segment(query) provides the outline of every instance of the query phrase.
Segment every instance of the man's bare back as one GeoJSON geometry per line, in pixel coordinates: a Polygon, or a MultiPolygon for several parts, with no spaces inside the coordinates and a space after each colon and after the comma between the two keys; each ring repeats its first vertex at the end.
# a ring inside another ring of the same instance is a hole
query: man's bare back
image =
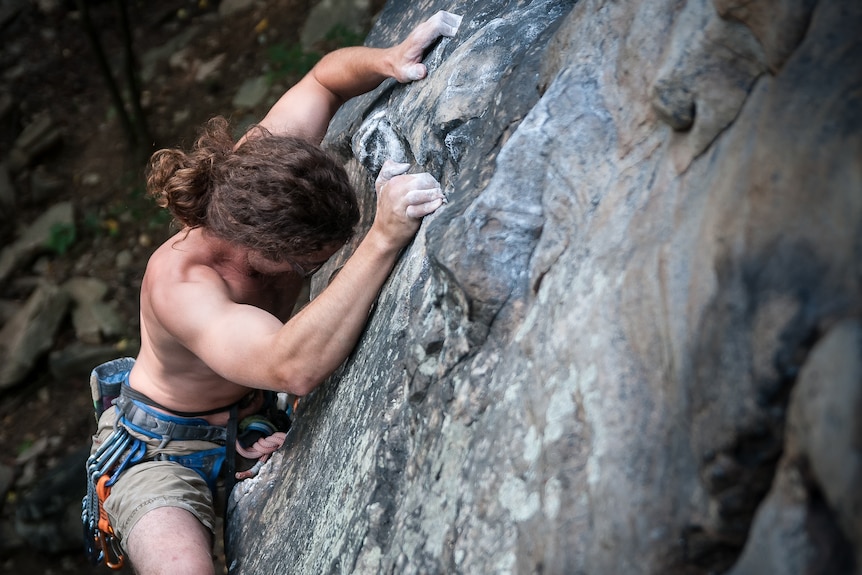
{"type": "MultiPolygon", "coordinates": [[[[177,284],[191,283],[208,290],[213,289],[225,292],[231,301],[256,307],[268,312],[283,322],[287,321],[300,293],[304,281],[288,263],[280,269],[260,269],[248,251],[207,236],[201,228],[180,232],[163,244],[150,258],[141,288],[141,349],[130,377],[130,385],[163,406],[180,411],[206,411],[236,402],[249,393],[250,388],[227,380],[216,373],[166,330],[158,316],[166,314],[183,314],[186,310],[181,307],[174,309],[172,297],[164,291],[177,284]]],[[[212,424],[224,424],[226,413],[206,417],[212,424]]]]}

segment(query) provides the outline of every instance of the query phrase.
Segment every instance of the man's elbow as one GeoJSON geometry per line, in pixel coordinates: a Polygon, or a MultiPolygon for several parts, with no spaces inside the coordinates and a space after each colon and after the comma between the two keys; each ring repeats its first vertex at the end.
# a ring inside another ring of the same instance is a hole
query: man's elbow
{"type": "Polygon", "coordinates": [[[275,369],[274,378],[275,387],[280,391],[286,392],[301,397],[307,395],[322,384],[326,377],[297,366],[282,366],[275,369]]]}

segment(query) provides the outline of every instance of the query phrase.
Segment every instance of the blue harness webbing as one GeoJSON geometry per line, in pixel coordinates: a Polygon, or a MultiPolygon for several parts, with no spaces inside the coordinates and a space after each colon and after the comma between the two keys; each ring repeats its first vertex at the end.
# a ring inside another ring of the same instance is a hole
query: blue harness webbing
{"type": "Polygon", "coordinates": [[[206,420],[177,417],[160,412],[136,400],[127,399],[122,392],[115,405],[118,412],[117,428],[125,428],[151,438],[160,440],[159,448],[163,448],[172,441],[199,440],[219,444],[219,447],[200,451],[185,455],[174,455],[158,454],[148,459],[156,461],[172,461],[178,463],[199,473],[214,494],[216,489],[216,482],[226,458],[226,450],[225,445],[228,433],[227,427],[210,425],[206,420]]]}

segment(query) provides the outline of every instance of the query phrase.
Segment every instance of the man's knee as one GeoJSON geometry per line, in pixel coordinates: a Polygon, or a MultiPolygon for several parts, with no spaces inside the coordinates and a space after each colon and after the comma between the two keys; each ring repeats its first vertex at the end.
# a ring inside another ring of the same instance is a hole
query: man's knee
{"type": "Polygon", "coordinates": [[[209,530],[191,513],[183,509],[172,507],[161,507],[148,512],[135,524],[128,536],[124,545],[135,571],[140,575],[188,575],[213,574],[214,569],[212,558],[212,536],[209,530]]]}

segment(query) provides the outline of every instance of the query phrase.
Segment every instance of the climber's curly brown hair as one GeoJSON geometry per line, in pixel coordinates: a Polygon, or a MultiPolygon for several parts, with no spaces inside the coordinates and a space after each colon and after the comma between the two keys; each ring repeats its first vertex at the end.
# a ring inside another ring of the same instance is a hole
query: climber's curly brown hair
{"type": "Polygon", "coordinates": [[[317,146],[300,138],[272,134],[260,126],[253,128],[248,137],[235,151],[227,120],[218,117],[208,121],[190,153],[175,149],[160,150],[151,157],[147,177],[147,190],[161,207],[169,209],[178,223],[187,228],[201,227],[220,238],[251,249],[276,262],[283,262],[285,257],[305,256],[348,240],[359,218],[357,202],[345,170],[334,158],[317,146]]]}

